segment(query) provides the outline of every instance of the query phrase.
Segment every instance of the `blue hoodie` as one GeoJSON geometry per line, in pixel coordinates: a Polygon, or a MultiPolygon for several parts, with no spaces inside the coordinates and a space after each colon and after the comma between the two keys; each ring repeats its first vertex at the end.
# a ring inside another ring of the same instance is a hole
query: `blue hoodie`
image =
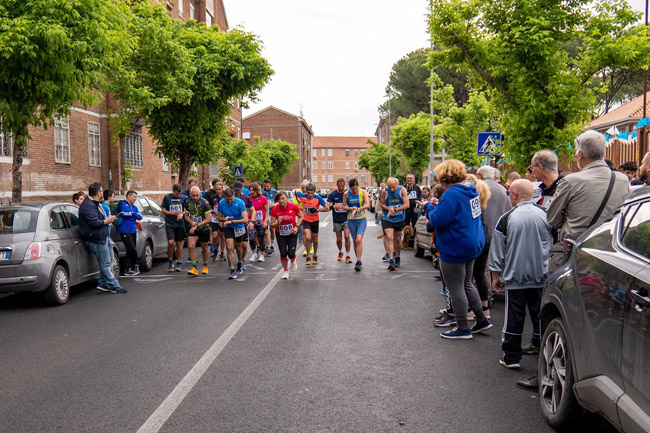
{"type": "Polygon", "coordinates": [[[479,195],[474,185],[456,184],[450,187],[442,196],[437,206],[427,203],[425,210],[428,220],[435,229],[435,242],[441,260],[450,263],[460,263],[472,260],[480,255],[484,247],[485,241],[481,218],[481,212],[479,195]]]}
{"type": "Polygon", "coordinates": [[[115,209],[114,214],[119,218],[121,217],[123,222],[119,225],[118,229],[119,233],[136,233],[137,231],[136,219],[141,221],[142,217],[138,209],[135,204],[131,205],[125,200],[121,200],[118,204],[117,208],[115,209]]]}

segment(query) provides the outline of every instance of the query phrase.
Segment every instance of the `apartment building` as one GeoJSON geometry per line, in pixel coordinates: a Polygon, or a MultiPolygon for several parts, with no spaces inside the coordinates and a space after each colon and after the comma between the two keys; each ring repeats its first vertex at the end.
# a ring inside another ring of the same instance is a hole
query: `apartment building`
{"type": "Polygon", "coordinates": [[[299,155],[300,159],[293,164],[292,171],[284,177],[282,188],[293,188],[298,187],[302,180],[312,178],[312,147],[313,131],[311,127],[302,116],[296,115],[272,106],[270,106],[243,118],[243,138],[249,141],[258,136],[261,140],[272,139],[280,139],[294,144],[299,155]]]}
{"type": "Polygon", "coordinates": [[[373,136],[363,137],[322,137],[316,136],[314,139],[312,165],[313,169],[313,176],[312,181],[320,188],[335,189],[337,179],[344,178],[346,182],[353,178],[357,178],[361,187],[377,185],[370,172],[359,167],[358,159],[363,152],[372,146],[367,140],[377,141],[377,137],[373,136]]]}
{"type": "MultiPolygon", "coordinates": [[[[164,159],[155,154],[155,145],[144,124],[134,124],[130,135],[119,139],[120,147],[113,145],[107,107],[119,103],[106,94],[103,102],[96,106],[84,108],[79,104],[70,107],[70,116],[65,119],[58,119],[47,129],[30,127],[31,139],[28,144],[28,154],[24,161],[22,172],[24,201],[44,200],[71,200],[72,194],[80,190],[86,191],[90,183],[100,181],[105,189],[109,188],[122,193],[128,188],[123,181],[122,173],[127,164],[133,168],[133,178],[128,187],[144,194],[159,198],[170,191],[173,184],[178,182],[178,178],[164,159]]],[[[229,27],[223,0],[165,0],[164,4],[170,16],[184,21],[194,19],[209,26],[216,25],[225,32],[229,27]]],[[[11,196],[12,184],[12,136],[4,137],[0,132],[0,198],[6,203],[11,196]]],[[[242,111],[238,101],[234,101],[230,115],[225,121],[231,136],[241,138],[242,111]]],[[[211,174],[216,172],[216,165],[197,167],[199,174],[199,185],[204,188],[208,187],[211,174]]]]}

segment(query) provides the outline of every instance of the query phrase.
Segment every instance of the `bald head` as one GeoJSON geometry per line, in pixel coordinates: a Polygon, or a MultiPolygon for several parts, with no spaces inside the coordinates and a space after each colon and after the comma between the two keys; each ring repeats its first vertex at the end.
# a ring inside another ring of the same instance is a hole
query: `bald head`
{"type": "Polygon", "coordinates": [[[190,197],[193,201],[198,202],[201,197],[201,192],[198,186],[192,186],[189,191],[190,197]]]}
{"type": "Polygon", "coordinates": [[[525,179],[517,179],[511,184],[510,189],[510,198],[513,205],[515,205],[521,202],[531,200],[533,196],[534,188],[533,184],[529,180],[525,179]]]}

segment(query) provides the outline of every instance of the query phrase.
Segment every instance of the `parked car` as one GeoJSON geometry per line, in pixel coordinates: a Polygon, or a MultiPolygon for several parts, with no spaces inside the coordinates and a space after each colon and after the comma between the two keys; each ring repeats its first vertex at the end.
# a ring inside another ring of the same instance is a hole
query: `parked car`
{"type": "Polygon", "coordinates": [[[577,239],[567,262],[553,273],[548,281],[542,301],[540,318],[542,334],[538,367],[540,405],[544,416],[551,425],[561,430],[578,431],[583,410],[600,414],[622,432],[650,432],[650,191],[644,188],[633,192],[609,219],[589,230],[577,239]]]}
{"type": "Polygon", "coordinates": [[[426,227],[427,223],[427,219],[425,215],[420,215],[416,223],[415,228],[415,235],[413,239],[413,248],[415,257],[421,258],[426,256],[424,254],[429,254],[433,255],[432,241],[433,235],[427,232],[426,227]]]}
{"type": "Polygon", "coordinates": [[[369,187],[367,191],[371,200],[371,204],[370,211],[374,213],[374,212],[376,208],[377,201],[379,200],[381,191],[379,187],[369,187]]]}
{"type": "Polygon", "coordinates": [[[327,197],[331,191],[327,188],[322,188],[319,190],[319,194],[325,199],[327,199],[327,197]]]}
{"type": "MultiPolygon", "coordinates": [[[[141,271],[150,271],[153,266],[154,258],[163,258],[167,257],[167,242],[164,216],[160,207],[153,199],[145,196],[138,196],[134,204],[142,215],[142,220],[136,221],[137,231],[136,248],[139,266],[141,271]]],[[[126,249],[119,235],[117,228],[113,225],[111,229],[111,238],[117,246],[119,253],[119,257],[122,262],[126,254],[126,249]]],[[[116,196],[114,202],[110,205],[113,214],[120,200],[124,200],[126,196],[116,196]]]]}
{"type": "MultiPolygon", "coordinates": [[[[70,203],[55,202],[53,203],[22,203],[0,206],[0,292],[43,292],[46,301],[53,305],[62,305],[69,299],[70,287],[97,278],[99,271],[96,258],[87,248],[79,232],[78,206],[70,203]]],[[[115,260],[112,273],[119,276],[119,263],[115,260]]],[[[116,258],[118,249],[113,245],[116,258]]]]}

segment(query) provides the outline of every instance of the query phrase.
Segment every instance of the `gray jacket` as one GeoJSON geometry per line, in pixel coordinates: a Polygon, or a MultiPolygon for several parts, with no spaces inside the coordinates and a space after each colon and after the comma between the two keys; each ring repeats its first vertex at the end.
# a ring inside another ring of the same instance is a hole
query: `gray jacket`
{"type": "Polygon", "coordinates": [[[499,273],[506,290],[534,288],[544,287],[548,272],[550,248],[554,242],[544,209],[529,201],[520,203],[500,218],[493,234],[488,261],[488,268],[499,273]]]}
{"type": "Polygon", "coordinates": [[[490,197],[487,203],[486,208],[482,213],[483,222],[487,229],[486,232],[486,243],[487,245],[490,241],[499,218],[512,208],[510,200],[507,194],[507,190],[492,179],[484,179],[483,182],[485,182],[490,191],[490,197]]]}

